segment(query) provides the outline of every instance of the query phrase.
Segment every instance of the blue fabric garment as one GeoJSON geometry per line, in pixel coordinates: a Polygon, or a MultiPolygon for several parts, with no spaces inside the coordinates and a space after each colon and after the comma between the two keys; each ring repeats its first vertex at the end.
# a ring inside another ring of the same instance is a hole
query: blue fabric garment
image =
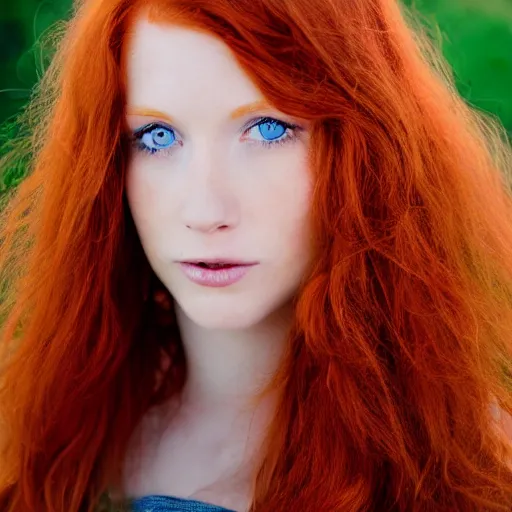
{"type": "Polygon", "coordinates": [[[132,505],[133,512],[236,512],[218,506],[194,500],[165,496],[151,495],[153,496],[147,496],[133,500],[132,505]]]}

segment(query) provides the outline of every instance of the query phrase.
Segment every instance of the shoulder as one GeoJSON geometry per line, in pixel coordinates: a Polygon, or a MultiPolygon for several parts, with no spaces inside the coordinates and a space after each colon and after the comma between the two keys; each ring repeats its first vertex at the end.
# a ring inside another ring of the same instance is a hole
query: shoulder
{"type": "Polygon", "coordinates": [[[512,415],[508,413],[501,408],[499,408],[500,419],[500,423],[503,429],[503,430],[507,437],[511,442],[512,444],[512,415]]]}
{"type": "MultiPolygon", "coordinates": [[[[495,403],[493,403],[492,409],[493,415],[496,421],[497,425],[497,429],[499,433],[503,435],[504,439],[507,440],[512,449],[512,415],[507,412],[502,408],[495,403]]],[[[508,464],[512,470],[512,458],[508,464]]]]}
{"type": "Polygon", "coordinates": [[[492,415],[497,424],[498,429],[504,433],[508,439],[512,440],[512,415],[499,406],[496,400],[493,400],[490,407],[492,415]]]}
{"type": "Polygon", "coordinates": [[[492,415],[497,424],[499,430],[505,433],[508,438],[512,441],[512,415],[499,406],[497,401],[493,400],[490,407],[492,415]]]}

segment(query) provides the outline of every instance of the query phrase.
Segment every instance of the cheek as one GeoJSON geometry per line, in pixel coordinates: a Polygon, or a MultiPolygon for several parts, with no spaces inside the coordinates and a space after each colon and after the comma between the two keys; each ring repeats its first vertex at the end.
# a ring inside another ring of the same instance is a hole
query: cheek
{"type": "Polygon", "coordinates": [[[309,217],[311,206],[313,184],[310,169],[303,152],[296,154],[288,155],[288,158],[273,162],[272,166],[267,167],[265,186],[259,189],[258,206],[262,222],[264,243],[271,244],[282,256],[295,257],[299,251],[306,254],[310,236],[310,228],[309,217]]]}
{"type": "Polygon", "coordinates": [[[158,206],[160,199],[161,189],[155,187],[147,177],[147,173],[144,173],[142,168],[137,166],[133,166],[128,170],[125,184],[126,188],[126,194],[131,213],[142,242],[147,244],[152,238],[152,232],[158,229],[159,219],[158,206]]]}
{"type": "Polygon", "coordinates": [[[276,213],[276,219],[282,218],[282,222],[278,223],[276,236],[281,237],[280,247],[286,243],[286,247],[282,247],[283,253],[296,260],[303,258],[308,260],[309,256],[310,224],[309,219],[311,195],[311,186],[304,176],[304,181],[288,188],[283,195],[280,209],[276,213]]]}
{"type": "Polygon", "coordinates": [[[175,184],[169,181],[170,174],[161,163],[158,162],[156,156],[154,162],[149,161],[144,156],[134,158],[127,172],[126,179],[126,193],[130,207],[138,218],[142,219],[146,218],[152,221],[158,220],[158,217],[166,214],[164,207],[173,204],[171,194],[176,188],[175,184]]]}
{"type": "Polygon", "coordinates": [[[152,199],[152,193],[146,182],[142,178],[142,174],[138,168],[138,167],[132,164],[127,171],[125,185],[127,199],[134,218],[138,217],[140,212],[143,210],[142,206],[152,199]]]}
{"type": "Polygon", "coordinates": [[[302,225],[303,220],[308,216],[312,194],[312,177],[304,151],[298,151],[285,159],[284,157],[275,169],[272,182],[268,191],[267,190],[268,198],[265,202],[269,202],[266,206],[274,211],[273,216],[276,222],[280,219],[289,224],[291,229],[296,229],[296,225],[302,225]]]}
{"type": "Polygon", "coordinates": [[[240,166],[248,169],[245,179],[253,193],[259,195],[258,202],[264,205],[271,210],[281,211],[285,215],[294,213],[299,216],[308,210],[312,187],[312,175],[310,171],[305,144],[298,142],[288,147],[284,148],[260,150],[258,155],[246,159],[240,166]]]}

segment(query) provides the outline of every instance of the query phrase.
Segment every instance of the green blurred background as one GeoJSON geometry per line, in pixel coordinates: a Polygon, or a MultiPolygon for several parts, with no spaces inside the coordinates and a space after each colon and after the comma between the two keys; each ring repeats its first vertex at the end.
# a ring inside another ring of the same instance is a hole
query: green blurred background
{"type": "MultiPolygon", "coordinates": [[[[460,93],[474,106],[497,115],[512,136],[512,0],[403,0],[408,5],[413,5],[425,21],[436,24],[439,28],[435,35],[455,73],[460,93]]],[[[72,0],[0,0],[0,123],[16,114],[28,100],[32,88],[47,65],[47,58],[35,44],[48,27],[58,20],[66,19],[71,11],[72,0]]]]}

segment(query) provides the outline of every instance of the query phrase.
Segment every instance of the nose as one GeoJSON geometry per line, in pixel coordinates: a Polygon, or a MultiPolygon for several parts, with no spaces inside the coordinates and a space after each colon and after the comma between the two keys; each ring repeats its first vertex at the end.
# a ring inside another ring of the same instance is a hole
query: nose
{"type": "Polygon", "coordinates": [[[203,233],[211,233],[223,230],[233,229],[239,223],[239,211],[235,195],[231,189],[228,178],[222,170],[214,169],[211,161],[196,172],[189,168],[189,174],[187,191],[182,202],[182,222],[188,229],[203,233]]]}

